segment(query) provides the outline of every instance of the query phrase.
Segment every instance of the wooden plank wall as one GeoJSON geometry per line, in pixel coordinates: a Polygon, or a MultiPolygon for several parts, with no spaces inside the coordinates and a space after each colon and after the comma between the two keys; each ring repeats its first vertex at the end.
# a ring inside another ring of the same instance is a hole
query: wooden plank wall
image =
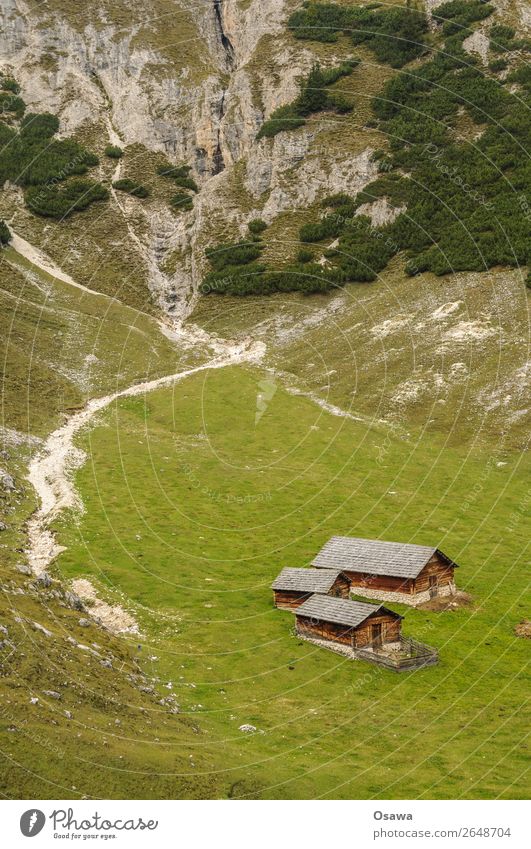
{"type": "MultiPolygon", "coordinates": [[[[299,606],[310,597],[314,593],[308,592],[303,593],[290,590],[274,590],[274,603],[276,607],[284,609],[293,609],[299,606]]],[[[350,594],[350,580],[339,574],[328,594],[335,597],[348,599],[350,594]]]]}
{"type": "Polygon", "coordinates": [[[401,620],[386,614],[378,614],[370,617],[361,624],[355,631],[354,638],[354,647],[362,647],[370,645],[372,640],[372,635],[371,626],[374,624],[382,624],[382,637],[384,642],[394,642],[399,640],[401,631],[401,620]]]}
{"type": "Polygon", "coordinates": [[[344,644],[348,645],[352,645],[352,638],[353,628],[343,625],[323,622],[319,620],[301,616],[297,616],[297,629],[301,634],[344,644]]]}
{"type": "Polygon", "coordinates": [[[352,586],[365,587],[369,589],[395,592],[410,593],[414,592],[415,581],[391,576],[372,575],[364,573],[346,571],[348,578],[352,581],[352,586]]]}
{"type": "Polygon", "coordinates": [[[401,620],[385,613],[378,615],[372,616],[355,629],[349,626],[323,622],[319,620],[301,616],[297,616],[297,629],[302,634],[358,647],[370,646],[372,634],[371,629],[371,624],[382,624],[382,634],[384,642],[395,642],[400,638],[401,628],[401,620]]]}
{"type": "Polygon", "coordinates": [[[333,586],[328,594],[336,597],[345,598],[349,598],[350,594],[350,582],[347,577],[342,576],[344,575],[339,575],[335,581],[333,586]]]}
{"type": "Polygon", "coordinates": [[[433,556],[414,582],[416,593],[421,592],[426,592],[429,588],[429,578],[432,574],[437,576],[437,581],[439,586],[444,586],[450,584],[454,579],[454,568],[446,563],[436,555],[433,556]]]}
{"type": "Polygon", "coordinates": [[[293,609],[299,606],[310,597],[311,593],[303,593],[291,591],[286,591],[274,590],[274,603],[276,607],[286,609],[293,609]]]}
{"type": "Polygon", "coordinates": [[[352,587],[367,588],[367,589],[414,594],[427,591],[429,587],[429,575],[437,575],[439,586],[449,585],[454,579],[454,568],[443,561],[438,555],[434,555],[419,575],[416,580],[407,579],[391,576],[381,576],[349,571],[345,572],[352,583],[352,587]]]}

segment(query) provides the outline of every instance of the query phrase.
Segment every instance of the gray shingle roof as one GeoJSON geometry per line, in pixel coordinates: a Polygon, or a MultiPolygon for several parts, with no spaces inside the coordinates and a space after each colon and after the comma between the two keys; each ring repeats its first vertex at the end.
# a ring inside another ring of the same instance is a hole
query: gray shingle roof
{"type": "Polygon", "coordinates": [[[294,610],[295,614],[315,618],[327,622],[356,627],[373,614],[379,610],[384,609],[382,605],[376,605],[332,597],[325,595],[314,595],[294,610]]]}
{"type": "Polygon", "coordinates": [[[314,593],[327,593],[332,587],[340,573],[338,569],[321,570],[304,568],[284,568],[272,585],[272,589],[277,590],[294,591],[314,593]]]}
{"type": "Polygon", "coordinates": [[[437,548],[412,544],[346,537],[335,536],[328,541],[312,562],[313,566],[326,569],[330,568],[363,572],[371,574],[409,578],[416,578],[433,555],[437,552],[449,565],[457,566],[437,548]]]}

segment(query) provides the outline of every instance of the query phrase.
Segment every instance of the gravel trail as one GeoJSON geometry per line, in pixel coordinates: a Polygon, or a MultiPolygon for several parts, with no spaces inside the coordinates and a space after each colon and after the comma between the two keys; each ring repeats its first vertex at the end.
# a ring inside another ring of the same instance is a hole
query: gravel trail
{"type": "Polygon", "coordinates": [[[40,506],[28,522],[28,561],[35,575],[42,574],[51,562],[62,550],[49,528],[50,524],[63,509],[82,507],[72,481],[72,472],[85,461],[85,453],[74,446],[74,439],[81,429],[87,426],[95,415],[118,399],[141,395],[175,383],[200,372],[245,363],[259,363],[266,349],[262,343],[246,342],[238,345],[227,344],[225,353],[199,366],[149,381],[137,384],[104,396],[90,400],[82,411],[72,415],[67,422],[50,434],[42,448],[34,457],[29,465],[28,478],[40,499],[40,506]]]}

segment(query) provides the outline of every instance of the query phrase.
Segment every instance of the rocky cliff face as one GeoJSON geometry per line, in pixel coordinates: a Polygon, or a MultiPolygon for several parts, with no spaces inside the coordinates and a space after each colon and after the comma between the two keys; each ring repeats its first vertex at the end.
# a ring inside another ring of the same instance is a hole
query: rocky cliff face
{"type": "MultiPolygon", "coordinates": [[[[289,13],[301,4],[296,0],[146,0],[90,0],[81,7],[67,0],[0,0],[0,68],[13,74],[20,83],[29,109],[58,113],[62,131],[85,138],[100,151],[106,143],[140,147],[148,154],[161,153],[176,163],[188,163],[200,188],[193,210],[176,215],[161,201],[142,205],[112,196],[111,205],[120,231],[106,242],[100,232],[91,240],[89,227],[75,235],[77,270],[91,266],[90,259],[96,251],[105,265],[105,251],[121,243],[127,246],[128,261],[123,273],[135,264],[135,286],[147,286],[161,306],[176,317],[185,316],[193,305],[204,267],[204,246],[243,234],[247,221],[258,215],[270,223],[282,214],[282,229],[291,239],[289,216],[299,222],[306,209],[327,194],[343,191],[354,193],[375,178],[376,169],[369,156],[383,140],[364,125],[376,78],[381,72],[371,61],[357,69],[353,92],[357,100],[353,121],[320,116],[299,130],[256,142],[257,130],[274,109],[296,97],[299,77],[307,72],[317,56],[327,65],[346,57],[351,48],[343,44],[327,45],[325,50],[292,39],[285,25],[289,13]]],[[[51,224],[41,227],[20,219],[20,203],[15,205],[18,227],[30,227],[32,238],[47,242],[57,261],[61,260],[51,224]]],[[[503,0],[523,28],[525,5],[516,0],[503,0]]],[[[101,276],[91,271],[90,284],[97,287],[101,276]]],[[[439,0],[428,0],[429,9],[435,9],[439,0]]],[[[115,230],[111,218],[106,229],[115,230]]]]}
{"type": "Polygon", "coordinates": [[[281,73],[278,86],[259,68],[247,70],[263,37],[278,37],[283,31],[282,23],[291,4],[288,0],[254,0],[250,3],[222,0],[192,4],[183,2],[114,3],[114,15],[123,12],[125,27],[108,15],[101,3],[87,4],[80,13],[74,4],[51,0],[45,4],[26,3],[21,0],[1,0],[0,48],[2,65],[18,77],[30,109],[47,109],[60,115],[64,131],[73,132],[88,122],[96,123],[108,117],[124,144],[139,143],[192,164],[198,175],[211,176],[247,153],[264,113],[252,98],[257,82],[267,110],[273,108],[294,90],[294,81],[301,68],[291,62],[287,75],[281,73]]]}

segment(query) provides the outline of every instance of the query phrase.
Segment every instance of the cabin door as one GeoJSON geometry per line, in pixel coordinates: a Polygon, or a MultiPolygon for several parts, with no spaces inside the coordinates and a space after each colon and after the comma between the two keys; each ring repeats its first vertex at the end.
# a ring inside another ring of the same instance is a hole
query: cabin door
{"type": "Polygon", "coordinates": [[[371,624],[371,642],[373,647],[377,647],[382,646],[383,642],[382,624],[371,624]]]}
{"type": "Polygon", "coordinates": [[[430,575],[429,578],[429,591],[430,599],[438,595],[438,580],[436,575],[430,575]]]}

